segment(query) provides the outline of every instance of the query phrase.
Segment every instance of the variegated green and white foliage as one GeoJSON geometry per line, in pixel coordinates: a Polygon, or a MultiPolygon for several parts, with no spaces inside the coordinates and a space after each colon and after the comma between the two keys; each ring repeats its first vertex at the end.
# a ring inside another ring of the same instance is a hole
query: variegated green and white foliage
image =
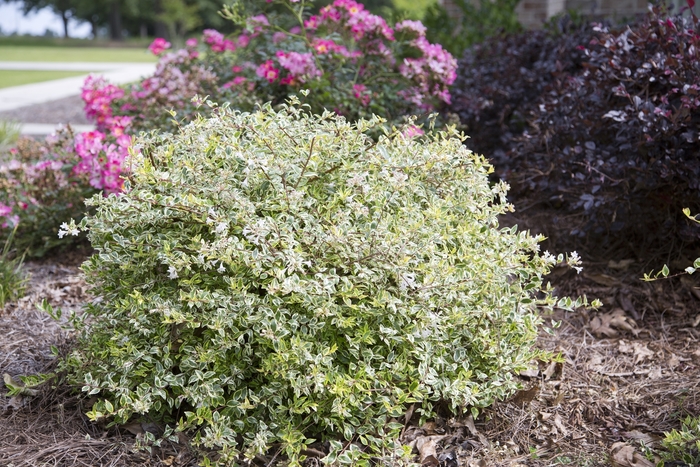
{"type": "Polygon", "coordinates": [[[311,115],[295,100],[277,112],[266,106],[251,115],[219,108],[211,118],[194,121],[178,133],[142,135],[124,194],[89,199],[96,213],[81,222],[97,252],[82,266],[97,298],[88,308],[88,322],[78,348],[66,362],[76,381],[99,400],[88,415],[120,424],[147,415],[169,425],[165,437],[182,430],[209,453],[204,462],[230,465],[280,447],[291,465],[300,465],[305,447],[316,440],[331,441],[326,464],[370,465],[370,458],[394,466],[411,451],[397,443],[407,406],[414,404],[423,420],[431,416],[437,402],[447,403],[454,412],[475,411],[513,393],[518,386],[514,376],[540,354],[533,346],[541,321],[537,308],[555,303],[542,278],[558,259],[538,252],[538,237],[499,226],[498,216],[510,209],[505,199],[507,185],[488,183],[488,161],[464,148],[463,137],[452,130],[415,138],[394,130],[375,140],[366,135],[381,129],[381,118],[351,124],[335,114],[311,115]]]}

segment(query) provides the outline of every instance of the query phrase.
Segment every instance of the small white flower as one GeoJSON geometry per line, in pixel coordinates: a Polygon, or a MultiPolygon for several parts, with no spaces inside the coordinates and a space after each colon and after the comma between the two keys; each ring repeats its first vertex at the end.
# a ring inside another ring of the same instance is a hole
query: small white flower
{"type": "Polygon", "coordinates": [[[224,266],[222,261],[221,261],[219,266],[217,270],[219,273],[223,274],[226,270],[224,266]]]}
{"type": "Polygon", "coordinates": [[[581,259],[577,252],[575,251],[574,251],[569,254],[567,258],[567,262],[568,266],[572,267],[578,273],[580,273],[583,269],[584,268],[580,267],[581,263],[581,259]]]}
{"type": "Polygon", "coordinates": [[[69,225],[65,222],[60,225],[60,229],[58,233],[58,238],[63,238],[65,235],[70,234],[73,236],[75,236],[79,235],[80,230],[73,224],[69,225]]]}
{"type": "Polygon", "coordinates": [[[218,235],[224,234],[228,229],[228,227],[227,223],[223,222],[219,222],[221,223],[218,223],[215,229],[215,233],[218,235]]]}
{"type": "Polygon", "coordinates": [[[178,278],[178,276],[176,268],[174,266],[170,266],[168,270],[168,275],[170,279],[174,279],[178,278]]]}

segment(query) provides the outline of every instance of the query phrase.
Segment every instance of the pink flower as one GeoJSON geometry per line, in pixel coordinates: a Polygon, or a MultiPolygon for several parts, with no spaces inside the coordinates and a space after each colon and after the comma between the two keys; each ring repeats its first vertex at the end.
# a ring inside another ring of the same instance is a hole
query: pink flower
{"type": "Polygon", "coordinates": [[[289,75],[281,79],[280,82],[281,85],[286,85],[293,86],[297,84],[297,81],[296,81],[294,76],[289,75]]]}
{"type": "Polygon", "coordinates": [[[131,143],[131,137],[125,134],[118,136],[115,144],[107,144],[106,135],[98,131],[79,133],[75,138],[75,152],[82,159],[73,169],[74,174],[88,174],[90,185],[98,189],[102,189],[107,192],[116,193],[121,191],[123,181],[120,176],[122,169],[122,165],[128,154],[128,149],[131,143]]]}
{"type": "Polygon", "coordinates": [[[280,70],[274,67],[274,63],[272,60],[268,60],[256,68],[256,74],[260,77],[266,79],[269,83],[273,83],[279,76],[280,70]]]}
{"type": "Polygon", "coordinates": [[[85,110],[86,116],[97,123],[98,128],[104,129],[110,124],[112,117],[112,110],[111,105],[113,101],[124,97],[124,90],[114,85],[108,83],[101,77],[97,77],[90,75],[85,80],[83,86],[81,96],[85,104],[85,110]]]}
{"type": "Polygon", "coordinates": [[[283,41],[287,38],[287,34],[284,32],[278,31],[273,34],[272,38],[273,44],[277,44],[283,41]]]}
{"type": "Polygon", "coordinates": [[[377,36],[382,36],[391,41],[394,41],[394,32],[387,24],[385,20],[379,16],[371,14],[367,11],[361,10],[354,14],[348,19],[347,24],[350,28],[354,38],[358,40],[368,35],[377,36]]]}
{"type": "Polygon", "coordinates": [[[250,29],[251,27],[253,32],[252,36],[255,37],[261,33],[265,28],[269,26],[269,22],[267,18],[264,14],[260,14],[249,18],[247,22],[250,29]]]}
{"type": "Polygon", "coordinates": [[[405,127],[401,135],[408,139],[415,138],[415,137],[424,135],[424,131],[420,128],[418,126],[412,125],[408,125],[410,126],[405,127]]]}
{"type": "Polygon", "coordinates": [[[165,50],[171,47],[171,44],[163,38],[156,38],[148,47],[151,52],[156,56],[161,54],[165,50]]]}
{"type": "Polygon", "coordinates": [[[423,37],[419,37],[411,43],[422,52],[422,56],[417,58],[406,58],[398,69],[405,77],[413,81],[416,85],[416,91],[411,93],[411,101],[418,104],[425,97],[432,96],[448,104],[451,99],[448,88],[456,78],[457,63],[453,56],[438,44],[431,44],[423,37]]]}
{"type": "Polygon", "coordinates": [[[251,38],[248,34],[240,34],[237,40],[237,46],[240,48],[244,48],[248,46],[250,42],[251,38]]]}
{"type": "Polygon", "coordinates": [[[352,88],[353,90],[353,96],[360,101],[363,106],[367,106],[371,100],[371,93],[368,91],[366,86],[362,84],[354,84],[352,88]]]}
{"type": "Polygon", "coordinates": [[[19,216],[17,215],[13,215],[7,217],[5,222],[3,223],[1,227],[4,228],[12,227],[16,226],[19,222],[19,216]]]}
{"type": "Polygon", "coordinates": [[[234,79],[228,82],[223,85],[223,88],[228,89],[235,86],[239,86],[245,83],[247,80],[245,77],[241,76],[235,76],[234,79]]]}
{"type": "Polygon", "coordinates": [[[195,38],[191,38],[186,41],[186,47],[193,48],[197,47],[198,43],[198,40],[195,38]]]}
{"type": "Polygon", "coordinates": [[[322,20],[329,20],[333,22],[338,22],[341,18],[341,12],[332,5],[329,5],[320,9],[320,11],[322,20]]]}
{"type": "Polygon", "coordinates": [[[243,70],[241,66],[235,65],[231,67],[231,69],[233,73],[239,73],[243,70]]]}
{"type": "Polygon", "coordinates": [[[305,53],[278,51],[276,55],[281,66],[290,72],[290,74],[293,79],[303,83],[310,79],[311,79],[321,76],[321,73],[316,66],[315,60],[313,54],[309,52],[305,53]]]}
{"type": "Polygon", "coordinates": [[[353,0],[336,0],[333,4],[334,7],[338,7],[343,8],[352,15],[356,14],[364,10],[364,5],[360,4],[353,0]]]}
{"type": "Polygon", "coordinates": [[[304,21],[304,27],[307,29],[313,30],[317,28],[318,27],[319,17],[315,15],[312,16],[308,18],[310,19],[304,21]]]}
{"type": "Polygon", "coordinates": [[[234,51],[236,48],[235,44],[230,40],[224,38],[223,34],[215,30],[211,29],[207,29],[203,31],[204,40],[210,47],[213,52],[223,52],[227,50],[234,51]]]}
{"type": "Polygon", "coordinates": [[[12,212],[12,207],[9,206],[2,203],[0,203],[0,217],[8,217],[12,212]]]}
{"type": "Polygon", "coordinates": [[[312,45],[315,50],[320,54],[325,54],[333,52],[336,49],[337,45],[334,41],[330,40],[322,39],[316,39],[312,45]]]}
{"type": "Polygon", "coordinates": [[[420,21],[405,20],[396,24],[395,29],[398,31],[411,31],[419,37],[424,37],[427,29],[420,21]]]}

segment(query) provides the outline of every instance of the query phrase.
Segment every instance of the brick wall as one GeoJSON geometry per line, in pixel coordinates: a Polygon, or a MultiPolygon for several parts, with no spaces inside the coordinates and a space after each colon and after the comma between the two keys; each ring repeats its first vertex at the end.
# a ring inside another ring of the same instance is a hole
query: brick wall
{"type": "Polygon", "coordinates": [[[585,14],[615,18],[628,17],[647,11],[648,5],[648,0],[567,0],[567,9],[573,9],[585,14]]]}
{"type": "Polygon", "coordinates": [[[530,29],[539,27],[549,18],[565,10],[566,4],[566,0],[521,0],[516,9],[520,23],[526,28],[530,29]]]}
{"type": "MultiPolygon", "coordinates": [[[[647,11],[649,0],[521,0],[516,9],[519,20],[525,28],[538,28],[549,18],[568,9],[573,9],[585,14],[609,17],[618,19],[633,16],[647,11]]],[[[459,15],[460,10],[452,0],[437,0],[453,15],[459,15]]],[[[677,6],[673,11],[678,11],[681,6],[687,6],[686,0],[672,0],[668,3],[673,3],[677,6]]],[[[693,11],[700,17],[700,1],[698,1],[693,11]]],[[[476,2],[481,0],[472,0],[476,2]]]]}

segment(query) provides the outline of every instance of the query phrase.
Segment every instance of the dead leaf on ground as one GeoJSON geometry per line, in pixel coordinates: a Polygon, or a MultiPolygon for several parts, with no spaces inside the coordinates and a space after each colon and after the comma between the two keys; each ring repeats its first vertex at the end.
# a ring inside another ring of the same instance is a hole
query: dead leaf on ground
{"type": "Polygon", "coordinates": [[[617,279],[613,277],[606,274],[602,274],[586,273],[584,271],[583,276],[586,278],[600,285],[608,287],[612,287],[621,285],[621,282],[617,279]]]}
{"type": "Polygon", "coordinates": [[[557,412],[554,417],[553,421],[554,425],[562,436],[567,436],[569,432],[569,431],[564,425],[560,415],[557,412]]]}
{"type": "Polygon", "coordinates": [[[416,448],[419,453],[419,462],[423,465],[438,465],[437,456],[437,446],[440,441],[446,437],[446,435],[434,435],[432,436],[424,436],[416,438],[416,448]],[[432,462],[433,458],[435,460],[434,464],[432,462]]]}
{"type": "Polygon", "coordinates": [[[472,436],[476,436],[481,444],[486,447],[490,445],[485,435],[478,431],[475,426],[474,420],[472,415],[470,414],[466,419],[464,424],[472,436]]]}
{"type": "Polygon", "coordinates": [[[611,463],[613,467],[654,467],[654,463],[648,460],[641,454],[636,451],[634,447],[622,442],[617,442],[612,445],[611,452],[611,463]]]}
{"type": "Polygon", "coordinates": [[[637,430],[633,430],[628,432],[622,432],[621,434],[624,438],[634,440],[642,441],[648,446],[653,443],[661,439],[657,436],[641,432],[637,430]]]}
{"type": "Polygon", "coordinates": [[[626,293],[621,292],[618,296],[618,302],[625,312],[630,314],[634,319],[639,319],[640,315],[634,306],[632,302],[626,293]]]}
{"type": "Polygon", "coordinates": [[[698,314],[695,318],[693,322],[692,327],[696,328],[699,324],[700,326],[700,314],[698,314]]]}
{"type": "Polygon", "coordinates": [[[539,385],[535,384],[533,387],[526,390],[521,390],[516,393],[510,400],[511,403],[515,405],[524,406],[530,403],[538,394],[540,389],[539,385]]]}
{"type": "Polygon", "coordinates": [[[604,373],[605,368],[603,356],[597,353],[593,353],[590,357],[587,362],[587,367],[591,370],[598,373],[604,373]]]}
{"type": "Polygon", "coordinates": [[[636,323],[633,319],[628,317],[622,309],[618,308],[609,313],[600,314],[591,319],[590,323],[591,331],[598,337],[616,337],[620,331],[627,331],[636,336],[639,334],[636,323]]]}
{"type": "Polygon", "coordinates": [[[426,435],[430,435],[439,434],[441,435],[445,433],[445,428],[434,421],[428,421],[420,427],[426,435]]]}
{"type": "Polygon", "coordinates": [[[675,369],[681,363],[681,359],[676,355],[673,353],[671,353],[667,360],[667,364],[671,369],[675,369]]]}
{"type": "Polygon", "coordinates": [[[619,350],[623,353],[630,354],[634,354],[634,363],[637,364],[641,362],[649,357],[653,357],[655,355],[653,351],[649,350],[646,344],[638,342],[633,342],[630,344],[621,339],[618,345],[619,350]]]}
{"type": "Polygon", "coordinates": [[[561,379],[563,372],[563,363],[556,361],[552,361],[544,371],[543,374],[545,380],[561,379]]]}

